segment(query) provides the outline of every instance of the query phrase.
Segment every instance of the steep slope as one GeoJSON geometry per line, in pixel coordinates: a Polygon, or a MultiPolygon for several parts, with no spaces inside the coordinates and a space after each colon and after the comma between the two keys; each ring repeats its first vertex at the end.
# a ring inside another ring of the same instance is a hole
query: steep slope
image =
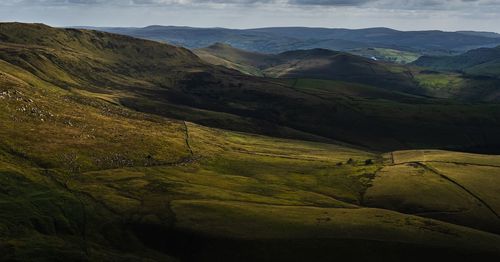
{"type": "Polygon", "coordinates": [[[263,68],[272,61],[273,57],[272,55],[250,52],[234,48],[229,45],[221,43],[216,43],[205,48],[197,49],[192,51],[203,60],[211,64],[218,65],[222,65],[229,68],[234,69],[246,74],[258,76],[263,76],[261,69],[263,68]]]}
{"type": "Polygon", "coordinates": [[[473,76],[500,77],[500,46],[495,48],[484,48],[472,50],[460,55],[445,57],[434,57],[424,56],[414,62],[415,65],[427,67],[437,70],[459,71],[473,76]]]}

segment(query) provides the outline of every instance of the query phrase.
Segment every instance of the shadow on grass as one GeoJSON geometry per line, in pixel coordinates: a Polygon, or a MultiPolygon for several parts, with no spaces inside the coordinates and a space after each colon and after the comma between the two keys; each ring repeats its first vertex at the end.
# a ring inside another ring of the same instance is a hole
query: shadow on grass
{"type": "Polygon", "coordinates": [[[187,262],[196,261],[281,261],[406,261],[420,261],[440,259],[444,261],[493,261],[500,259],[500,254],[488,253],[480,253],[476,251],[453,248],[439,248],[414,244],[385,241],[340,239],[234,239],[206,236],[183,230],[162,228],[154,225],[136,224],[130,226],[135,235],[148,247],[177,258],[181,261],[187,262]]]}

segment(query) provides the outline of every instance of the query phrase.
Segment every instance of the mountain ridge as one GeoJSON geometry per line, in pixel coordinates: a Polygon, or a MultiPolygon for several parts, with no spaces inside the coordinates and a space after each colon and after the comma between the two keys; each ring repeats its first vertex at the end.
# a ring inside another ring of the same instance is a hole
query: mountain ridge
{"type": "Polygon", "coordinates": [[[500,40],[491,37],[457,32],[448,32],[436,30],[430,31],[401,31],[385,28],[349,29],[323,28],[295,27],[279,27],[248,29],[204,28],[184,27],[156,26],[152,28],[101,28],[100,30],[124,34],[182,45],[189,48],[200,48],[208,46],[216,42],[225,42],[242,49],[267,53],[276,53],[296,49],[325,48],[335,50],[346,50],[371,47],[392,48],[402,51],[411,51],[420,52],[424,54],[445,53],[449,52],[454,53],[461,52],[480,47],[485,47],[500,44],[500,40]]]}

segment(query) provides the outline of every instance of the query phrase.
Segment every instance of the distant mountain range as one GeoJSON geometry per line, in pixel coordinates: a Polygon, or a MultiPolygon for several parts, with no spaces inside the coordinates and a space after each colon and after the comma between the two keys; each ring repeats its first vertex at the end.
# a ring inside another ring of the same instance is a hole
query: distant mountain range
{"type": "Polygon", "coordinates": [[[249,29],[244,30],[220,28],[201,28],[166,26],[155,26],[140,28],[101,27],[101,28],[83,27],[85,28],[127,35],[135,37],[161,41],[190,48],[202,48],[218,42],[229,44],[237,48],[265,53],[277,53],[291,50],[320,48],[343,51],[368,48],[381,48],[392,49],[430,55],[445,55],[461,53],[472,49],[484,47],[494,47],[500,44],[500,35],[495,33],[463,31],[457,32],[429,31],[399,31],[387,28],[347,29],[314,28],[300,27],[284,27],[249,29]]]}

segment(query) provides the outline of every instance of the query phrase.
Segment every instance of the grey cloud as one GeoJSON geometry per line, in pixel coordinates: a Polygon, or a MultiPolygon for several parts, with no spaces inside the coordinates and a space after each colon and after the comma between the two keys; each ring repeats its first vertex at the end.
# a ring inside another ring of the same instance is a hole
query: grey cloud
{"type": "Polygon", "coordinates": [[[500,6],[500,0],[289,0],[288,3],[298,5],[308,5],[331,6],[346,6],[373,7],[387,9],[426,10],[433,9],[457,9],[476,8],[496,6],[500,6]]]}
{"type": "Polygon", "coordinates": [[[274,0],[133,0],[129,2],[133,5],[135,4],[138,5],[166,5],[174,3],[181,4],[187,4],[208,3],[231,4],[240,4],[263,3],[276,3],[276,1],[274,0]]]}
{"type": "Polygon", "coordinates": [[[493,7],[500,7],[500,1],[496,0],[1,0],[0,5],[21,6],[74,6],[91,5],[121,6],[132,7],[136,6],[143,7],[151,6],[194,5],[204,5],[208,4],[217,5],[240,5],[263,4],[279,7],[290,6],[310,6],[357,7],[362,8],[366,7],[382,9],[423,10],[450,10],[487,9],[493,7]]]}
{"type": "Polygon", "coordinates": [[[8,5],[13,6],[17,5],[22,6],[67,6],[90,5],[124,6],[166,6],[175,4],[180,5],[211,3],[220,4],[240,4],[263,3],[274,3],[279,2],[276,0],[1,0],[0,5],[8,5]]]}
{"type": "Polygon", "coordinates": [[[289,2],[290,4],[305,5],[313,5],[332,6],[358,6],[371,2],[375,2],[372,0],[290,0],[289,2]]]}

